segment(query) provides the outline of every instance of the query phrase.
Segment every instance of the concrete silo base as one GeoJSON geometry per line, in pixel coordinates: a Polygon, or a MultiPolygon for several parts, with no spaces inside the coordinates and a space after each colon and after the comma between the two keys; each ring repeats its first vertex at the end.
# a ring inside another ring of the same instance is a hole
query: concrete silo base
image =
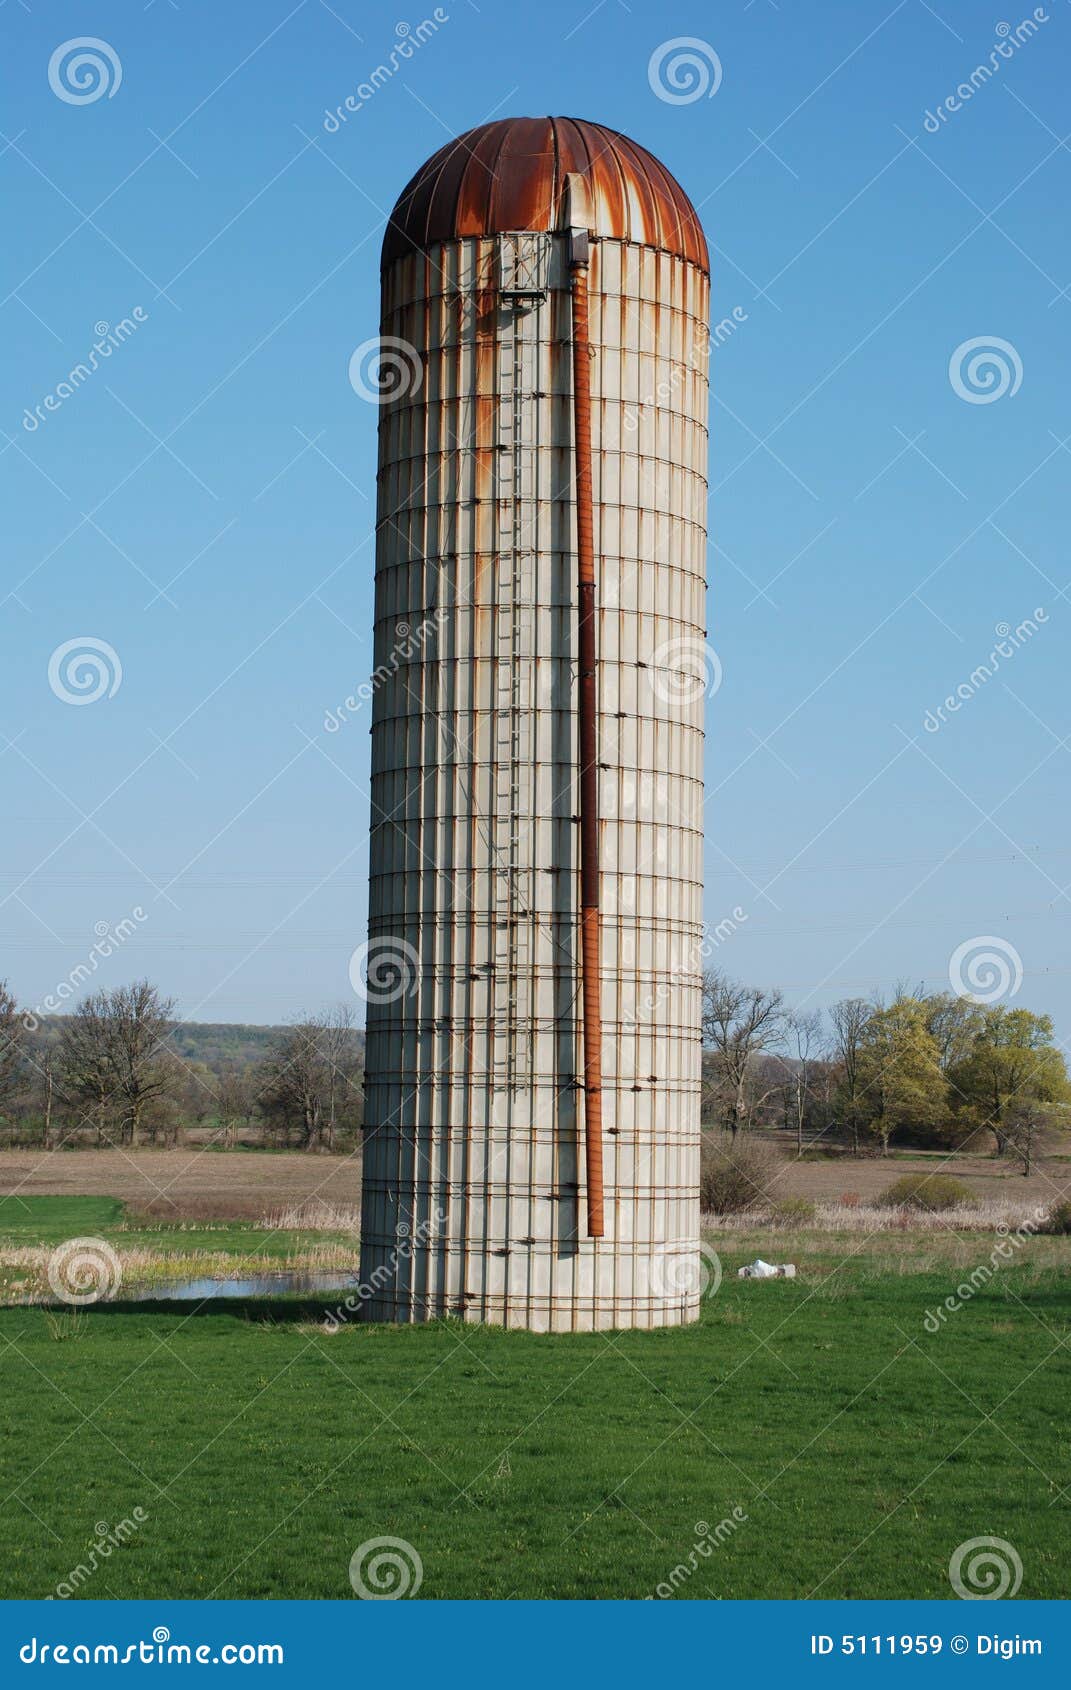
{"type": "Polygon", "coordinates": [[[403,1299],[375,1298],[362,1305],[362,1321],[403,1325],[424,1323],[445,1318],[463,1319],[467,1323],[492,1325],[541,1333],[571,1333],[675,1327],[693,1323],[701,1316],[699,1297],[676,1307],[652,1306],[625,1311],[611,1306],[599,1308],[534,1303],[519,1307],[502,1300],[491,1299],[477,1307],[474,1302],[464,1306],[435,1300],[412,1303],[403,1299]]]}
{"type": "Polygon", "coordinates": [[[414,1248],[405,1232],[392,1239],[365,1232],[361,1261],[362,1321],[411,1324],[446,1318],[542,1332],[608,1331],[685,1325],[699,1319],[702,1298],[714,1282],[710,1267],[718,1265],[695,1238],[633,1249],[625,1240],[571,1240],[567,1247],[555,1248],[548,1239],[542,1249],[518,1246],[484,1249],[482,1241],[419,1237],[414,1248]]]}

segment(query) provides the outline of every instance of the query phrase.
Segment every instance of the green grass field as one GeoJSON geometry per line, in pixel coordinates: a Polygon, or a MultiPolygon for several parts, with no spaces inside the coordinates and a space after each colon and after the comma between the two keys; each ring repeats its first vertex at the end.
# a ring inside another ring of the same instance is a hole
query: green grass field
{"type": "MultiPolygon", "coordinates": [[[[94,1307],[60,1316],[40,1306],[0,1309],[0,1596],[42,1597],[70,1577],[97,1531],[145,1510],[146,1522],[79,1587],[91,1597],[349,1597],[349,1558],[366,1540],[387,1535],[411,1543],[423,1562],[421,1597],[645,1597],[685,1566],[679,1597],[950,1597],[948,1559],[964,1539],[992,1535],[1012,1542],[1023,1561],[1022,1597],[1062,1597],[1071,1536],[1071,1419],[1067,1411],[1071,1298],[1064,1239],[1037,1239],[934,1335],[922,1323],[972,1265],[988,1257],[994,1238],[778,1238],[777,1257],[801,1260],[797,1282],[738,1283],[734,1268],[771,1242],[739,1234],[716,1239],[727,1276],[696,1327],[652,1333],[546,1337],[446,1323],[405,1330],[351,1325],[329,1336],[321,1317],[337,1300],[94,1307]],[[694,1555],[698,1524],[734,1520],[708,1556],[694,1555]]],[[[20,1237],[90,1231],[88,1212],[39,1211],[20,1237]]],[[[238,1227],[210,1234],[238,1252],[264,1235],[238,1227]]],[[[97,1215],[100,1232],[121,1243],[121,1210],[97,1215]]]]}
{"type": "Polygon", "coordinates": [[[23,1196],[0,1196],[0,1239],[16,1244],[56,1243],[77,1235],[104,1236],[123,1224],[125,1207],[121,1201],[108,1197],[77,1197],[23,1196]]]}

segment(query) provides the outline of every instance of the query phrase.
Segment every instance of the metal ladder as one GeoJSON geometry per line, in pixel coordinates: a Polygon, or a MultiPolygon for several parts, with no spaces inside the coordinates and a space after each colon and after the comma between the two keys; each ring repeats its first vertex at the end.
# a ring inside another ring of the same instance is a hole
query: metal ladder
{"type": "Polygon", "coordinates": [[[500,250],[500,290],[507,313],[497,350],[495,637],[492,749],[494,767],[492,796],[494,1013],[493,1106],[496,1119],[513,1126],[516,1100],[533,1088],[533,841],[528,816],[534,756],[534,630],[536,575],[537,458],[535,436],[538,357],[547,252],[545,235],[502,236],[500,250]]]}

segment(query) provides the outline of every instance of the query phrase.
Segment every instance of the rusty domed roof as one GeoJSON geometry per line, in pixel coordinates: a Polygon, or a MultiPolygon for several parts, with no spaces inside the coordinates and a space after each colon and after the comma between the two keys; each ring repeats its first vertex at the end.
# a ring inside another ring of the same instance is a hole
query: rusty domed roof
{"type": "Polygon", "coordinates": [[[403,191],[388,221],[382,257],[384,267],[409,251],[464,236],[479,236],[520,229],[549,230],[559,226],[565,176],[575,172],[586,180],[592,230],[598,236],[627,240],[665,250],[707,270],[709,266],[706,243],[696,210],[673,176],[643,147],[603,125],[575,118],[507,118],[482,124],[444,145],[422,166],[403,191]]]}

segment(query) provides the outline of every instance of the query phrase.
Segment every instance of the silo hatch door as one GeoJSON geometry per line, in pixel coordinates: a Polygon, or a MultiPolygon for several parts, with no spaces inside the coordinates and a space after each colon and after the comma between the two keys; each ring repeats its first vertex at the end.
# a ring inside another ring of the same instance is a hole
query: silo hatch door
{"type": "Polygon", "coordinates": [[[547,294],[551,235],[530,230],[501,233],[497,238],[499,292],[504,299],[537,301],[545,298],[547,294]]]}

